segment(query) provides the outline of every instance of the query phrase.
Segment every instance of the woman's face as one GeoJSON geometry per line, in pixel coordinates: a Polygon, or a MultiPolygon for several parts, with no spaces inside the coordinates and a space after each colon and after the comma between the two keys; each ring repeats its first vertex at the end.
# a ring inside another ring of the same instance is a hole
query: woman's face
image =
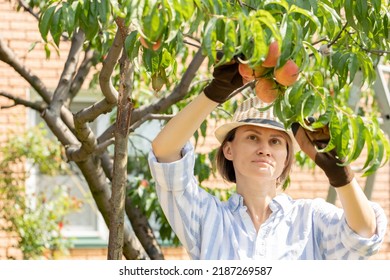
{"type": "Polygon", "coordinates": [[[287,148],[287,134],[281,131],[272,129],[248,125],[237,128],[233,141],[227,142],[223,148],[224,154],[227,160],[232,160],[237,179],[244,177],[258,179],[276,180],[282,173],[286,165],[288,153],[287,148]]]}

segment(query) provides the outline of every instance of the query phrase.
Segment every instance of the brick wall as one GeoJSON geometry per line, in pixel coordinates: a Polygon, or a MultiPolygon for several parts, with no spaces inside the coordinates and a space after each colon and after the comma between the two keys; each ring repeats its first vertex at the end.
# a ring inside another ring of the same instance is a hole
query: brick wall
{"type": "MultiPolygon", "coordinates": [[[[37,28],[37,23],[35,19],[25,13],[18,13],[13,10],[13,2],[6,0],[0,0],[0,37],[16,51],[19,58],[49,87],[56,87],[69,45],[61,44],[63,51],[60,57],[53,51],[51,60],[46,60],[42,44],[38,44],[32,52],[28,51],[32,43],[41,41],[37,28]]],[[[304,170],[294,167],[291,178],[292,183],[286,192],[294,198],[310,198],[319,197],[326,198],[328,190],[327,181],[320,170],[304,170]]],[[[19,133],[25,129],[27,117],[26,110],[22,105],[9,109],[0,111],[0,145],[7,141],[7,137],[11,134],[19,133]]],[[[0,89],[16,95],[25,98],[29,86],[19,75],[2,62],[0,62],[0,89]]],[[[372,200],[379,203],[385,210],[388,217],[390,217],[390,190],[389,165],[385,165],[377,174],[372,200]]],[[[106,249],[72,249],[70,255],[63,258],[80,259],[106,259],[106,249]]],[[[5,259],[9,257],[20,258],[20,253],[11,246],[16,241],[0,231],[0,259],[5,259]]],[[[188,259],[187,255],[182,248],[162,248],[168,259],[188,259]]],[[[384,246],[381,251],[374,259],[390,259],[390,237],[388,233],[384,246]]],[[[220,187],[228,187],[222,180],[216,179],[209,182],[209,186],[220,187]]],[[[207,142],[207,147],[203,147],[198,150],[203,151],[217,145],[216,140],[211,136],[207,142]]],[[[7,99],[0,97],[0,105],[12,105],[7,99]]],[[[359,182],[364,186],[366,178],[359,178],[359,182]]]]}
{"type": "MultiPolygon", "coordinates": [[[[24,62],[29,69],[42,80],[49,87],[55,87],[60,75],[60,71],[67,56],[58,57],[55,51],[52,55],[52,60],[46,60],[43,45],[38,43],[33,51],[29,52],[30,47],[33,43],[42,41],[39,34],[37,26],[37,21],[31,16],[25,13],[19,13],[14,11],[14,1],[0,0],[0,36],[3,42],[4,42],[15,51],[20,61],[24,62]]],[[[27,115],[27,109],[23,106],[17,106],[8,109],[0,110],[0,145],[6,142],[9,137],[20,133],[24,131],[26,127],[27,115]]],[[[26,99],[30,86],[22,79],[18,73],[13,70],[4,62],[0,61],[0,90],[22,98],[26,99]]],[[[14,248],[17,240],[3,232],[0,232],[0,259],[21,259],[21,252],[14,248]]],[[[14,103],[3,97],[0,97],[0,103],[3,107],[7,105],[11,106],[14,103]]],[[[69,46],[63,43],[64,55],[69,46]]],[[[0,224],[5,222],[0,219],[0,224]]]]}

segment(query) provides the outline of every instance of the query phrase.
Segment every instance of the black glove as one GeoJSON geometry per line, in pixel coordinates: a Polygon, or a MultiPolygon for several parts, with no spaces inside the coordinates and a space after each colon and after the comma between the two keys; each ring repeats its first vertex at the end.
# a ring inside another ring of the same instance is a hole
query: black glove
{"type": "Polygon", "coordinates": [[[325,173],[329,180],[330,185],[337,188],[348,184],[354,179],[354,173],[349,166],[343,166],[337,165],[344,163],[336,157],[336,150],[334,149],[328,152],[317,152],[315,147],[322,149],[326,147],[330,139],[329,129],[328,126],[312,131],[306,130],[298,123],[292,123],[292,129],[295,137],[303,152],[305,152],[325,173]]]}
{"type": "Polygon", "coordinates": [[[239,73],[238,68],[238,63],[234,61],[217,67],[213,70],[213,79],[210,84],[207,85],[204,90],[205,95],[210,99],[218,103],[222,103],[228,100],[231,93],[235,90],[243,85],[242,77],[239,73]]]}

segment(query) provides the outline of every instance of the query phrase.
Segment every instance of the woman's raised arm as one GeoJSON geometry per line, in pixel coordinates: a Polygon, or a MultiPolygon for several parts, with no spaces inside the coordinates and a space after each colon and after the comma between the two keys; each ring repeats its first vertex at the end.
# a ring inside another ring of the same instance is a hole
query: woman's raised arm
{"type": "Polygon", "coordinates": [[[172,162],[181,158],[181,150],[187,141],[189,140],[205,119],[218,104],[210,99],[203,93],[198,96],[181,111],[177,115],[172,118],[152,142],[152,148],[156,157],[159,162],[172,162]]]}
{"type": "Polygon", "coordinates": [[[198,96],[181,111],[177,115],[173,117],[157,136],[152,143],[152,148],[155,155],[159,162],[170,162],[175,161],[181,158],[181,150],[185,144],[192,136],[211,112],[217,105],[226,101],[232,92],[243,85],[242,78],[238,70],[238,63],[233,62],[216,67],[213,73],[213,79],[210,84],[206,86],[203,93],[198,96]]]}

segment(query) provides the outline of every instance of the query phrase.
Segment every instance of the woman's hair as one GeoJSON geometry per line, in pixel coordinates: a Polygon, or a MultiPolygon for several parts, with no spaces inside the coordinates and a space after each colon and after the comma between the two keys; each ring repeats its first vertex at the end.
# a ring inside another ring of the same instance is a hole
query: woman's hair
{"type": "MultiPolygon", "coordinates": [[[[234,167],[233,162],[225,158],[223,150],[224,145],[228,142],[230,142],[234,140],[235,135],[237,128],[230,131],[226,136],[224,140],[219,148],[217,152],[216,159],[216,166],[218,171],[221,175],[223,179],[229,182],[236,183],[236,179],[234,167]]],[[[285,189],[285,181],[287,181],[289,177],[290,171],[293,163],[294,157],[293,146],[292,141],[287,133],[285,138],[287,142],[287,154],[286,165],[284,169],[277,182],[278,186],[282,185],[285,189]]]]}

